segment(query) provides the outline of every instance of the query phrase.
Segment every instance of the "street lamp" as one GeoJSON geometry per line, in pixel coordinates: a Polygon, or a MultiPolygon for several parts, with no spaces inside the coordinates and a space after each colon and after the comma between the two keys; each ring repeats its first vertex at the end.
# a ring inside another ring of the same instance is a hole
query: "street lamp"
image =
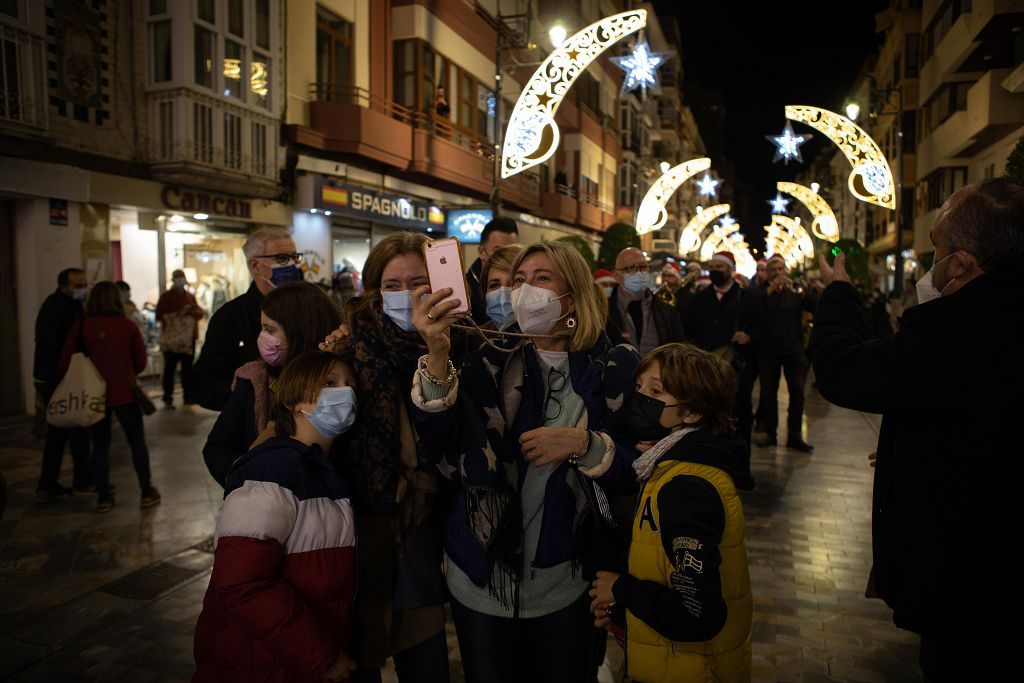
{"type": "Polygon", "coordinates": [[[561,23],[557,23],[552,25],[548,33],[553,48],[558,49],[563,45],[567,35],[567,29],[561,23]]]}
{"type": "Polygon", "coordinates": [[[850,120],[855,122],[859,115],[860,111],[860,107],[858,103],[854,102],[849,102],[845,107],[845,111],[846,115],[850,120]]]}

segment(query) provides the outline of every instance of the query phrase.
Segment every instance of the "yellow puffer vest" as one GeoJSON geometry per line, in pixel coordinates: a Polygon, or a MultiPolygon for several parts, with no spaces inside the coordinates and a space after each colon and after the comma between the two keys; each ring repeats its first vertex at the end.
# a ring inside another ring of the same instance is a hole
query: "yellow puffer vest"
{"type": "Polygon", "coordinates": [[[661,488],[677,476],[686,475],[697,476],[711,483],[718,492],[725,511],[725,527],[720,546],[722,561],[720,569],[722,595],[726,602],[728,611],[725,625],[718,635],[706,642],[675,642],[669,641],[627,610],[627,665],[629,679],[646,683],[680,683],[698,681],[749,681],[751,677],[752,600],[745,542],[745,525],[742,506],[731,477],[718,468],[686,462],[668,460],[659,464],[644,487],[633,523],[628,570],[632,576],[667,586],[675,569],[662,544],[660,517],[657,501],[661,488]]]}

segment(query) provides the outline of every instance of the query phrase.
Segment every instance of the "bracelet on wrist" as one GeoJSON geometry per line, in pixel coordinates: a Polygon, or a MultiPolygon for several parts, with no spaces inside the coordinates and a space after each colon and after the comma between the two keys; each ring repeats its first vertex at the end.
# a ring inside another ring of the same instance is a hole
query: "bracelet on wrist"
{"type": "Polygon", "coordinates": [[[427,356],[425,355],[419,359],[418,367],[418,371],[423,378],[428,381],[437,386],[449,386],[455,379],[457,375],[455,367],[453,363],[449,358],[447,362],[448,375],[442,379],[437,377],[430,373],[427,367],[427,356]]]}
{"type": "Polygon", "coordinates": [[[589,450],[590,440],[590,431],[585,429],[580,429],[580,438],[577,452],[570,455],[568,460],[570,464],[577,465],[586,455],[589,450]]]}

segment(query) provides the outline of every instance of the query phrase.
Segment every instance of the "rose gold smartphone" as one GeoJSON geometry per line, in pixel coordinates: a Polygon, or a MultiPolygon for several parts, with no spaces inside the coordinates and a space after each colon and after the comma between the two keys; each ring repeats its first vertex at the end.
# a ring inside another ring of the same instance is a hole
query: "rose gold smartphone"
{"type": "Polygon", "coordinates": [[[470,301],[463,263],[459,240],[453,237],[430,241],[424,245],[424,257],[432,292],[448,287],[452,289],[452,295],[443,299],[440,303],[458,299],[461,303],[449,315],[470,313],[470,301]]]}

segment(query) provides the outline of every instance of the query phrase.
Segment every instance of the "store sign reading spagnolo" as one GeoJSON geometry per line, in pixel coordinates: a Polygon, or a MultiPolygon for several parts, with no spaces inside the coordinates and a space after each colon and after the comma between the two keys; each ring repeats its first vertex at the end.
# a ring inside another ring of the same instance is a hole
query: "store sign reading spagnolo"
{"type": "Polygon", "coordinates": [[[396,196],[378,192],[351,185],[324,185],[320,187],[319,207],[350,215],[373,219],[379,222],[409,227],[428,228],[437,228],[445,226],[445,212],[438,207],[396,196]]]}
{"type": "Polygon", "coordinates": [[[191,213],[203,213],[213,216],[223,216],[232,218],[251,219],[252,215],[251,203],[246,200],[205,192],[186,189],[173,185],[164,185],[161,194],[161,201],[166,208],[191,213]]]}

